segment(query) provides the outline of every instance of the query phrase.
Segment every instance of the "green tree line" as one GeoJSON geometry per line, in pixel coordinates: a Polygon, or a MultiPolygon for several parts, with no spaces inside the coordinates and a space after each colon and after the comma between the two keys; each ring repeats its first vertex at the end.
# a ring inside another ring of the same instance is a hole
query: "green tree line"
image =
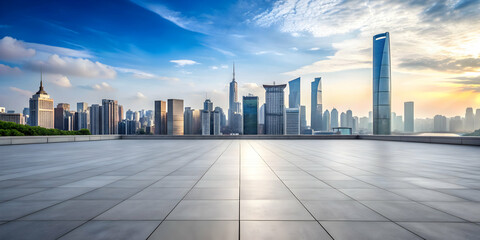
{"type": "Polygon", "coordinates": [[[76,131],[69,131],[54,129],[49,129],[41,127],[18,124],[11,122],[0,121],[0,136],[36,136],[59,135],[92,135],[88,129],[83,129],[76,131]]]}

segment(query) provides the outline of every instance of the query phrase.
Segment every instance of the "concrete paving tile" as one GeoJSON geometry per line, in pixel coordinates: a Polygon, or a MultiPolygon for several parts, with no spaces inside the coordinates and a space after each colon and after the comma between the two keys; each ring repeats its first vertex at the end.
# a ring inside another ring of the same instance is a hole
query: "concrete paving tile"
{"type": "Polygon", "coordinates": [[[340,221],[321,221],[320,223],[322,224],[328,233],[330,233],[335,240],[349,240],[353,239],[358,240],[418,240],[423,239],[396,224],[391,222],[362,222],[340,221]]]}
{"type": "Polygon", "coordinates": [[[0,239],[17,240],[25,240],[40,239],[45,240],[56,239],[64,234],[81,225],[85,221],[13,221],[0,225],[0,239]]]}
{"type": "Polygon", "coordinates": [[[95,218],[95,220],[163,220],[167,215],[175,206],[178,202],[178,200],[126,200],[124,201],[95,218]]]}
{"type": "Polygon", "coordinates": [[[409,201],[364,201],[363,203],[375,211],[379,213],[393,221],[419,221],[452,222],[460,222],[464,220],[462,220],[449,214],[439,211],[427,206],[417,203],[409,201]]]}
{"type": "Polygon", "coordinates": [[[447,239],[454,240],[467,240],[480,239],[480,226],[476,224],[470,223],[445,223],[413,222],[399,222],[400,225],[409,230],[426,239],[437,240],[447,239]]]}
{"type": "Polygon", "coordinates": [[[148,239],[151,240],[175,240],[179,239],[186,240],[231,240],[238,239],[238,221],[164,221],[148,239]]]}
{"type": "Polygon", "coordinates": [[[336,220],[340,221],[344,220],[367,221],[385,221],[386,219],[377,213],[359,203],[355,201],[302,201],[306,207],[313,215],[317,220],[336,220]]]}
{"type": "Polygon", "coordinates": [[[87,220],[91,219],[110,208],[117,204],[120,201],[114,200],[69,200],[53,206],[32,214],[25,217],[20,220],[87,220]]]}
{"type": "Polygon", "coordinates": [[[106,240],[129,239],[147,239],[148,237],[155,229],[160,223],[160,221],[90,221],[70,232],[61,238],[59,239],[66,240],[82,240],[86,239],[93,240],[106,240]]]}
{"type": "Polygon", "coordinates": [[[240,216],[241,220],[313,220],[313,218],[301,204],[296,200],[240,200],[240,216]]]}
{"type": "Polygon", "coordinates": [[[130,199],[135,200],[166,200],[170,199],[175,200],[175,199],[179,200],[183,198],[187,193],[190,189],[191,188],[161,188],[151,187],[143,190],[132,196],[130,199]]]}
{"type": "Polygon", "coordinates": [[[238,210],[239,206],[238,200],[182,200],[178,205],[167,218],[167,220],[238,220],[238,210]]]}
{"type": "Polygon", "coordinates": [[[32,213],[51,206],[55,204],[59,203],[59,201],[25,201],[13,200],[6,202],[0,203],[0,220],[5,221],[10,221],[32,213]]]}
{"type": "Polygon", "coordinates": [[[332,239],[325,230],[321,227],[319,223],[315,221],[241,221],[240,226],[241,232],[240,239],[251,240],[262,240],[266,239],[287,240],[293,239],[314,240],[330,240],[332,239]]]}

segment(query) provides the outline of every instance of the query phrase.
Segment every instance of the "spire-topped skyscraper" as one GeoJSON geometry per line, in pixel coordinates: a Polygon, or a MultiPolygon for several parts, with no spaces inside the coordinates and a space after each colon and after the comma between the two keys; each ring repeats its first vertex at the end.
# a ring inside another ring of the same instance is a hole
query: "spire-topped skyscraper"
{"type": "Polygon", "coordinates": [[[237,83],[235,79],[235,63],[233,63],[233,75],[231,83],[230,81],[229,97],[229,101],[228,118],[229,126],[232,127],[233,119],[234,114],[240,112],[240,109],[238,109],[239,104],[237,103],[238,101],[238,89],[237,83]]]}
{"type": "Polygon", "coordinates": [[[31,97],[29,102],[30,116],[30,126],[39,126],[47,128],[54,128],[54,107],[53,101],[44,89],[43,86],[43,75],[41,72],[41,78],[39,90],[31,97]]]}

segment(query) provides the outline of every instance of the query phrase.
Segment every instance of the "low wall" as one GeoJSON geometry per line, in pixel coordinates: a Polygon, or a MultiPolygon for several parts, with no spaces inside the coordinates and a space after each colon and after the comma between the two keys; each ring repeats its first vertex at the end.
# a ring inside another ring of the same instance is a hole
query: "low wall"
{"type": "Polygon", "coordinates": [[[165,135],[122,135],[120,139],[133,140],[204,140],[231,140],[235,139],[254,140],[304,140],[327,139],[356,139],[359,137],[356,135],[205,135],[181,135],[177,136],[165,135]]]}
{"type": "Polygon", "coordinates": [[[120,135],[63,135],[59,136],[20,136],[4,137],[0,137],[0,145],[8,145],[27,144],[48,143],[69,142],[92,141],[107,140],[111,140],[120,139],[120,135]]]}
{"type": "Polygon", "coordinates": [[[384,135],[358,135],[358,139],[370,140],[393,141],[409,142],[428,143],[448,144],[467,145],[480,146],[480,137],[460,137],[438,136],[406,136],[384,135]]]}
{"type": "Polygon", "coordinates": [[[5,137],[0,137],[0,145],[32,144],[41,143],[73,142],[88,141],[111,140],[198,140],[232,140],[237,139],[242,140],[332,140],[353,139],[370,140],[391,141],[429,143],[465,145],[480,146],[480,137],[470,137],[426,136],[406,136],[384,135],[225,135],[213,136],[191,135],[174,136],[162,135],[64,135],[62,136],[27,136],[5,137]]]}

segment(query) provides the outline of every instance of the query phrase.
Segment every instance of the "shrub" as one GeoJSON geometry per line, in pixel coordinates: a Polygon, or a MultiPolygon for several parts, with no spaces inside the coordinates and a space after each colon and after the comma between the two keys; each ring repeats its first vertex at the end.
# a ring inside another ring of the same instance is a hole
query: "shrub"
{"type": "Polygon", "coordinates": [[[49,129],[37,126],[31,126],[18,124],[11,122],[0,121],[0,136],[35,136],[58,135],[92,135],[88,129],[82,129],[78,131],[67,131],[55,129],[49,129]]]}

